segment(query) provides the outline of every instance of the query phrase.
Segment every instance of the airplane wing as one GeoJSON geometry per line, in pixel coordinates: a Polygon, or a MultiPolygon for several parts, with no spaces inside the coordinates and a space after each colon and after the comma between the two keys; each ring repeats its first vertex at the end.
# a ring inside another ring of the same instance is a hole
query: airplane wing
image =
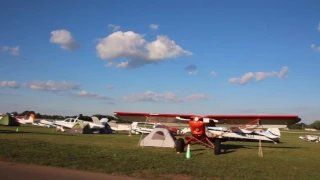
{"type": "Polygon", "coordinates": [[[298,116],[294,115],[208,115],[204,117],[219,120],[216,123],[217,126],[230,127],[234,127],[243,125],[248,124],[252,125],[257,124],[257,121],[254,121],[259,119],[259,128],[283,128],[301,121],[301,120],[298,116]]]}
{"type": "Polygon", "coordinates": [[[126,123],[137,122],[147,122],[166,123],[180,123],[187,124],[190,117],[194,115],[190,114],[165,114],[149,113],[145,113],[127,112],[114,112],[114,115],[118,118],[120,122],[126,123]]]}
{"type": "MultiPolygon", "coordinates": [[[[294,115],[206,115],[205,118],[214,119],[216,123],[216,126],[227,127],[236,127],[247,124],[253,125],[252,122],[256,124],[255,120],[259,119],[259,128],[283,128],[289,125],[297,123],[301,120],[298,116],[294,115]]],[[[166,114],[148,113],[126,112],[114,112],[114,115],[122,122],[150,122],[171,123],[186,124],[191,116],[195,116],[192,114],[166,114]]]]}

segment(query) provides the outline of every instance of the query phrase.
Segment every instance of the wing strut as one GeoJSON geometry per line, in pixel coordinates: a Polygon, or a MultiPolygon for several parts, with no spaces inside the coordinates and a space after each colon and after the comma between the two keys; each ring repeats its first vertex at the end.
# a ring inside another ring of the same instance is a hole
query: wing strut
{"type": "MultiPolygon", "coordinates": [[[[139,146],[143,148],[143,146],[140,146],[141,140],[142,140],[143,132],[141,132],[140,141],[139,139],[138,148],[139,146]]],[[[143,128],[146,128],[147,121],[149,121],[148,117],[146,115],[145,118],[146,116],[145,127],[143,128]]]]}

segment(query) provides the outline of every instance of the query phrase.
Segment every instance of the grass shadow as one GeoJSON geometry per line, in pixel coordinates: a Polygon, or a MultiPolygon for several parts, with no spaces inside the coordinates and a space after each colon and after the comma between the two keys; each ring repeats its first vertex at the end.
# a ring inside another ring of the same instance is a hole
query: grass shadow
{"type": "MultiPolygon", "coordinates": [[[[262,144],[262,147],[265,148],[281,149],[303,149],[303,147],[299,147],[295,146],[297,147],[291,146],[266,146],[262,144]]],[[[248,147],[257,148],[260,146],[258,145],[246,145],[246,149],[248,147]]]]}
{"type": "Polygon", "coordinates": [[[237,149],[243,148],[247,148],[243,145],[227,144],[223,144],[221,148],[221,154],[227,154],[232,153],[237,151],[237,149]]]}
{"type": "Polygon", "coordinates": [[[70,136],[74,136],[74,134],[65,134],[53,133],[37,132],[20,131],[18,131],[18,132],[14,130],[0,130],[0,134],[40,134],[44,135],[42,134],[49,135],[57,135],[70,136]]]}

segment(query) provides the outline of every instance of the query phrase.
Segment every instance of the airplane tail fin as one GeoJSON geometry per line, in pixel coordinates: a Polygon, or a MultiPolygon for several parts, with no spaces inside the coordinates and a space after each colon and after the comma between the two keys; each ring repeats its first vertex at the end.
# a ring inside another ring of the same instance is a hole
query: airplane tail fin
{"type": "Polygon", "coordinates": [[[281,135],[279,128],[268,128],[267,131],[268,131],[274,135],[278,136],[282,136],[281,135]]]}
{"type": "Polygon", "coordinates": [[[99,120],[97,117],[93,116],[92,118],[93,122],[94,123],[99,125],[103,125],[99,120]]]}
{"type": "Polygon", "coordinates": [[[34,122],[35,116],[33,113],[31,113],[28,120],[32,121],[33,122],[34,122]]]}

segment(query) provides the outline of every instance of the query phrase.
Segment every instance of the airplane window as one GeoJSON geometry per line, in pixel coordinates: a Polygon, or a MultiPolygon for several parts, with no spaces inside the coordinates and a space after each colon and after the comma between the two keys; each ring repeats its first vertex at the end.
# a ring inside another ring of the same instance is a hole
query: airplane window
{"type": "Polygon", "coordinates": [[[66,119],[65,123],[66,122],[70,122],[70,119],[66,119]]]}

